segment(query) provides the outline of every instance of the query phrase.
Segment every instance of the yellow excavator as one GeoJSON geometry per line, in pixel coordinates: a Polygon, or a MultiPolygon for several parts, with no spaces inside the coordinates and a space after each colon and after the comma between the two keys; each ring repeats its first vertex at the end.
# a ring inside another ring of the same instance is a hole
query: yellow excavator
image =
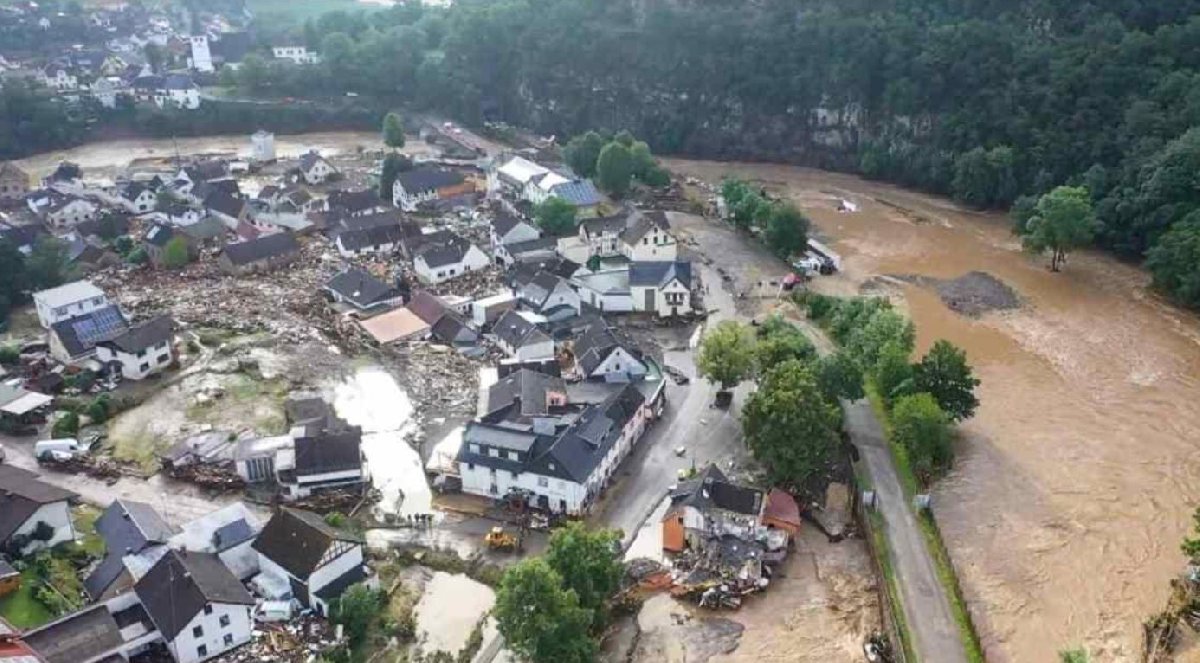
{"type": "Polygon", "coordinates": [[[506,531],[502,526],[494,526],[485,536],[485,541],[489,549],[501,551],[513,551],[519,548],[521,542],[518,536],[506,531]]]}

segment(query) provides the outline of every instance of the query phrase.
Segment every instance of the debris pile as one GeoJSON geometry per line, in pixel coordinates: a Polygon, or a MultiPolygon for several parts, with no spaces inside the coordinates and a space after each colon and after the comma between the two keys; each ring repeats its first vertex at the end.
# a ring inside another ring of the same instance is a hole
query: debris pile
{"type": "Polygon", "coordinates": [[[324,620],[309,614],[286,624],[259,624],[252,634],[252,641],[247,645],[211,660],[217,663],[304,663],[320,659],[323,654],[337,648],[340,643],[332,626],[324,620]]]}

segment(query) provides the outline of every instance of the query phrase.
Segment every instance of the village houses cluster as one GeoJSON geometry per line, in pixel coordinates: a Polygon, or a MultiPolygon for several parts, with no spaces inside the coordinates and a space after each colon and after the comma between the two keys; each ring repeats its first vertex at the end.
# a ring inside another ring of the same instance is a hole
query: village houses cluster
{"type": "MultiPolygon", "coordinates": [[[[433,484],[490,501],[517,499],[552,518],[588,514],[665,407],[665,368],[625,330],[626,324],[655,325],[693,317],[701,306],[701,287],[689,261],[683,259],[666,213],[612,201],[560,164],[542,165],[533,154],[485,157],[444,127],[426,127],[422,138],[462,158],[420,157],[398,174],[388,197],[380,197],[369,158],[341,158],[314,150],[280,158],[271,132],[255,132],[240,156],[164,159],[133,167],[109,179],[65,162],[38,182],[13,163],[0,164],[0,236],[29,256],[47,236],[61,240],[76,281],[32,294],[45,342],[21,347],[21,367],[0,382],[0,425],[13,432],[45,426],[59,396],[82,372],[95,377],[90,393],[105,393],[156,375],[175,376],[184,360],[182,326],[167,313],[131,315],[88,274],[205,270],[217,298],[221,279],[268,280],[321,259],[322,288],[334,326],[377,348],[435,345],[480,361],[478,407],[457,448],[427,465],[433,484]],[[576,210],[577,227],[562,237],[543,233],[532,210],[551,196],[564,200],[576,210]]],[[[205,661],[248,642],[256,620],[287,619],[298,609],[326,615],[331,601],[352,584],[372,582],[360,541],[300,508],[282,508],[264,525],[239,503],[177,528],[145,504],[119,499],[108,507],[96,525],[109,553],[85,572],[88,606],[20,636],[20,641],[51,663],[126,659],[149,648],[168,652],[177,661],[205,661]]],[[[273,436],[200,434],[159,454],[164,470],[177,477],[214,464],[247,488],[274,495],[285,504],[335,490],[363,491],[371,485],[360,428],[347,423],[316,393],[293,393],[286,400],[287,431],[273,436]]],[[[13,559],[76,537],[69,507],[77,497],[17,468],[1,465],[0,547],[13,559]]],[[[89,453],[86,440],[47,447],[44,461],[75,462],[89,453]]]]}
{"type": "Polygon", "coordinates": [[[204,24],[181,30],[188,22],[176,14],[138,2],[87,8],[81,18],[69,17],[30,1],[0,4],[0,22],[23,28],[30,34],[50,34],[82,21],[80,41],[65,46],[53,39],[32,52],[0,53],[0,87],[5,80],[22,79],[34,81],[67,103],[89,100],[106,109],[115,109],[123,103],[140,103],[180,110],[196,110],[204,101],[200,86],[215,84],[215,74],[224,66],[236,71],[248,54],[257,53],[267,59],[285,60],[299,66],[319,63],[319,56],[302,44],[282,43],[263,49],[244,28],[234,25],[244,17],[207,14],[204,24]]]}

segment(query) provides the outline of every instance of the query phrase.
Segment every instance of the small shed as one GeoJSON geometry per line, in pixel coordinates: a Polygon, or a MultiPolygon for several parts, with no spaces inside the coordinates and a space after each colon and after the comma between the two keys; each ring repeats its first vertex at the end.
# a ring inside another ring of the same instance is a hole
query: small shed
{"type": "Polygon", "coordinates": [[[787,532],[789,538],[794,537],[799,531],[802,523],[799,507],[792,495],[776,487],[768,493],[764,510],[762,516],[762,524],[767,527],[778,529],[787,532]]]}

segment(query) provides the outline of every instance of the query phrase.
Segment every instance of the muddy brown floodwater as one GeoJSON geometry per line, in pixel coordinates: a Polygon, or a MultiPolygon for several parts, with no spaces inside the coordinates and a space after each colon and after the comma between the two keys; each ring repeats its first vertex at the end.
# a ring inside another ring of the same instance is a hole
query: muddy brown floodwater
{"type": "Polygon", "coordinates": [[[1164,605],[1170,580],[1185,563],[1177,545],[1190,526],[1190,515],[1200,498],[1200,385],[1200,325],[1194,317],[1163,304],[1148,293],[1145,273],[1095,252],[1072,254],[1063,274],[1050,274],[1043,259],[1023,255],[1003,215],[970,213],[942,200],[847,176],[784,166],[671,161],[672,169],[716,184],[726,174],[754,180],[798,202],[844,259],[844,274],[817,281],[822,291],[849,293],[879,276],[903,274],[951,280],[973,271],[988,273],[1017,291],[1019,308],[972,318],[950,311],[934,290],[896,280],[894,286],[917,326],[919,352],[941,337],[965,348],[982,381],[978,416],[966,423],[956,467],[935,489],[935,511],[990,661],[1052,661],[1060,649],[1084,645],[1097,661],[1137,661],[1141,620],[1164,605]],[[860,204],[858,213],[838,213],[836,203],[844,198],[860,204]]]}

